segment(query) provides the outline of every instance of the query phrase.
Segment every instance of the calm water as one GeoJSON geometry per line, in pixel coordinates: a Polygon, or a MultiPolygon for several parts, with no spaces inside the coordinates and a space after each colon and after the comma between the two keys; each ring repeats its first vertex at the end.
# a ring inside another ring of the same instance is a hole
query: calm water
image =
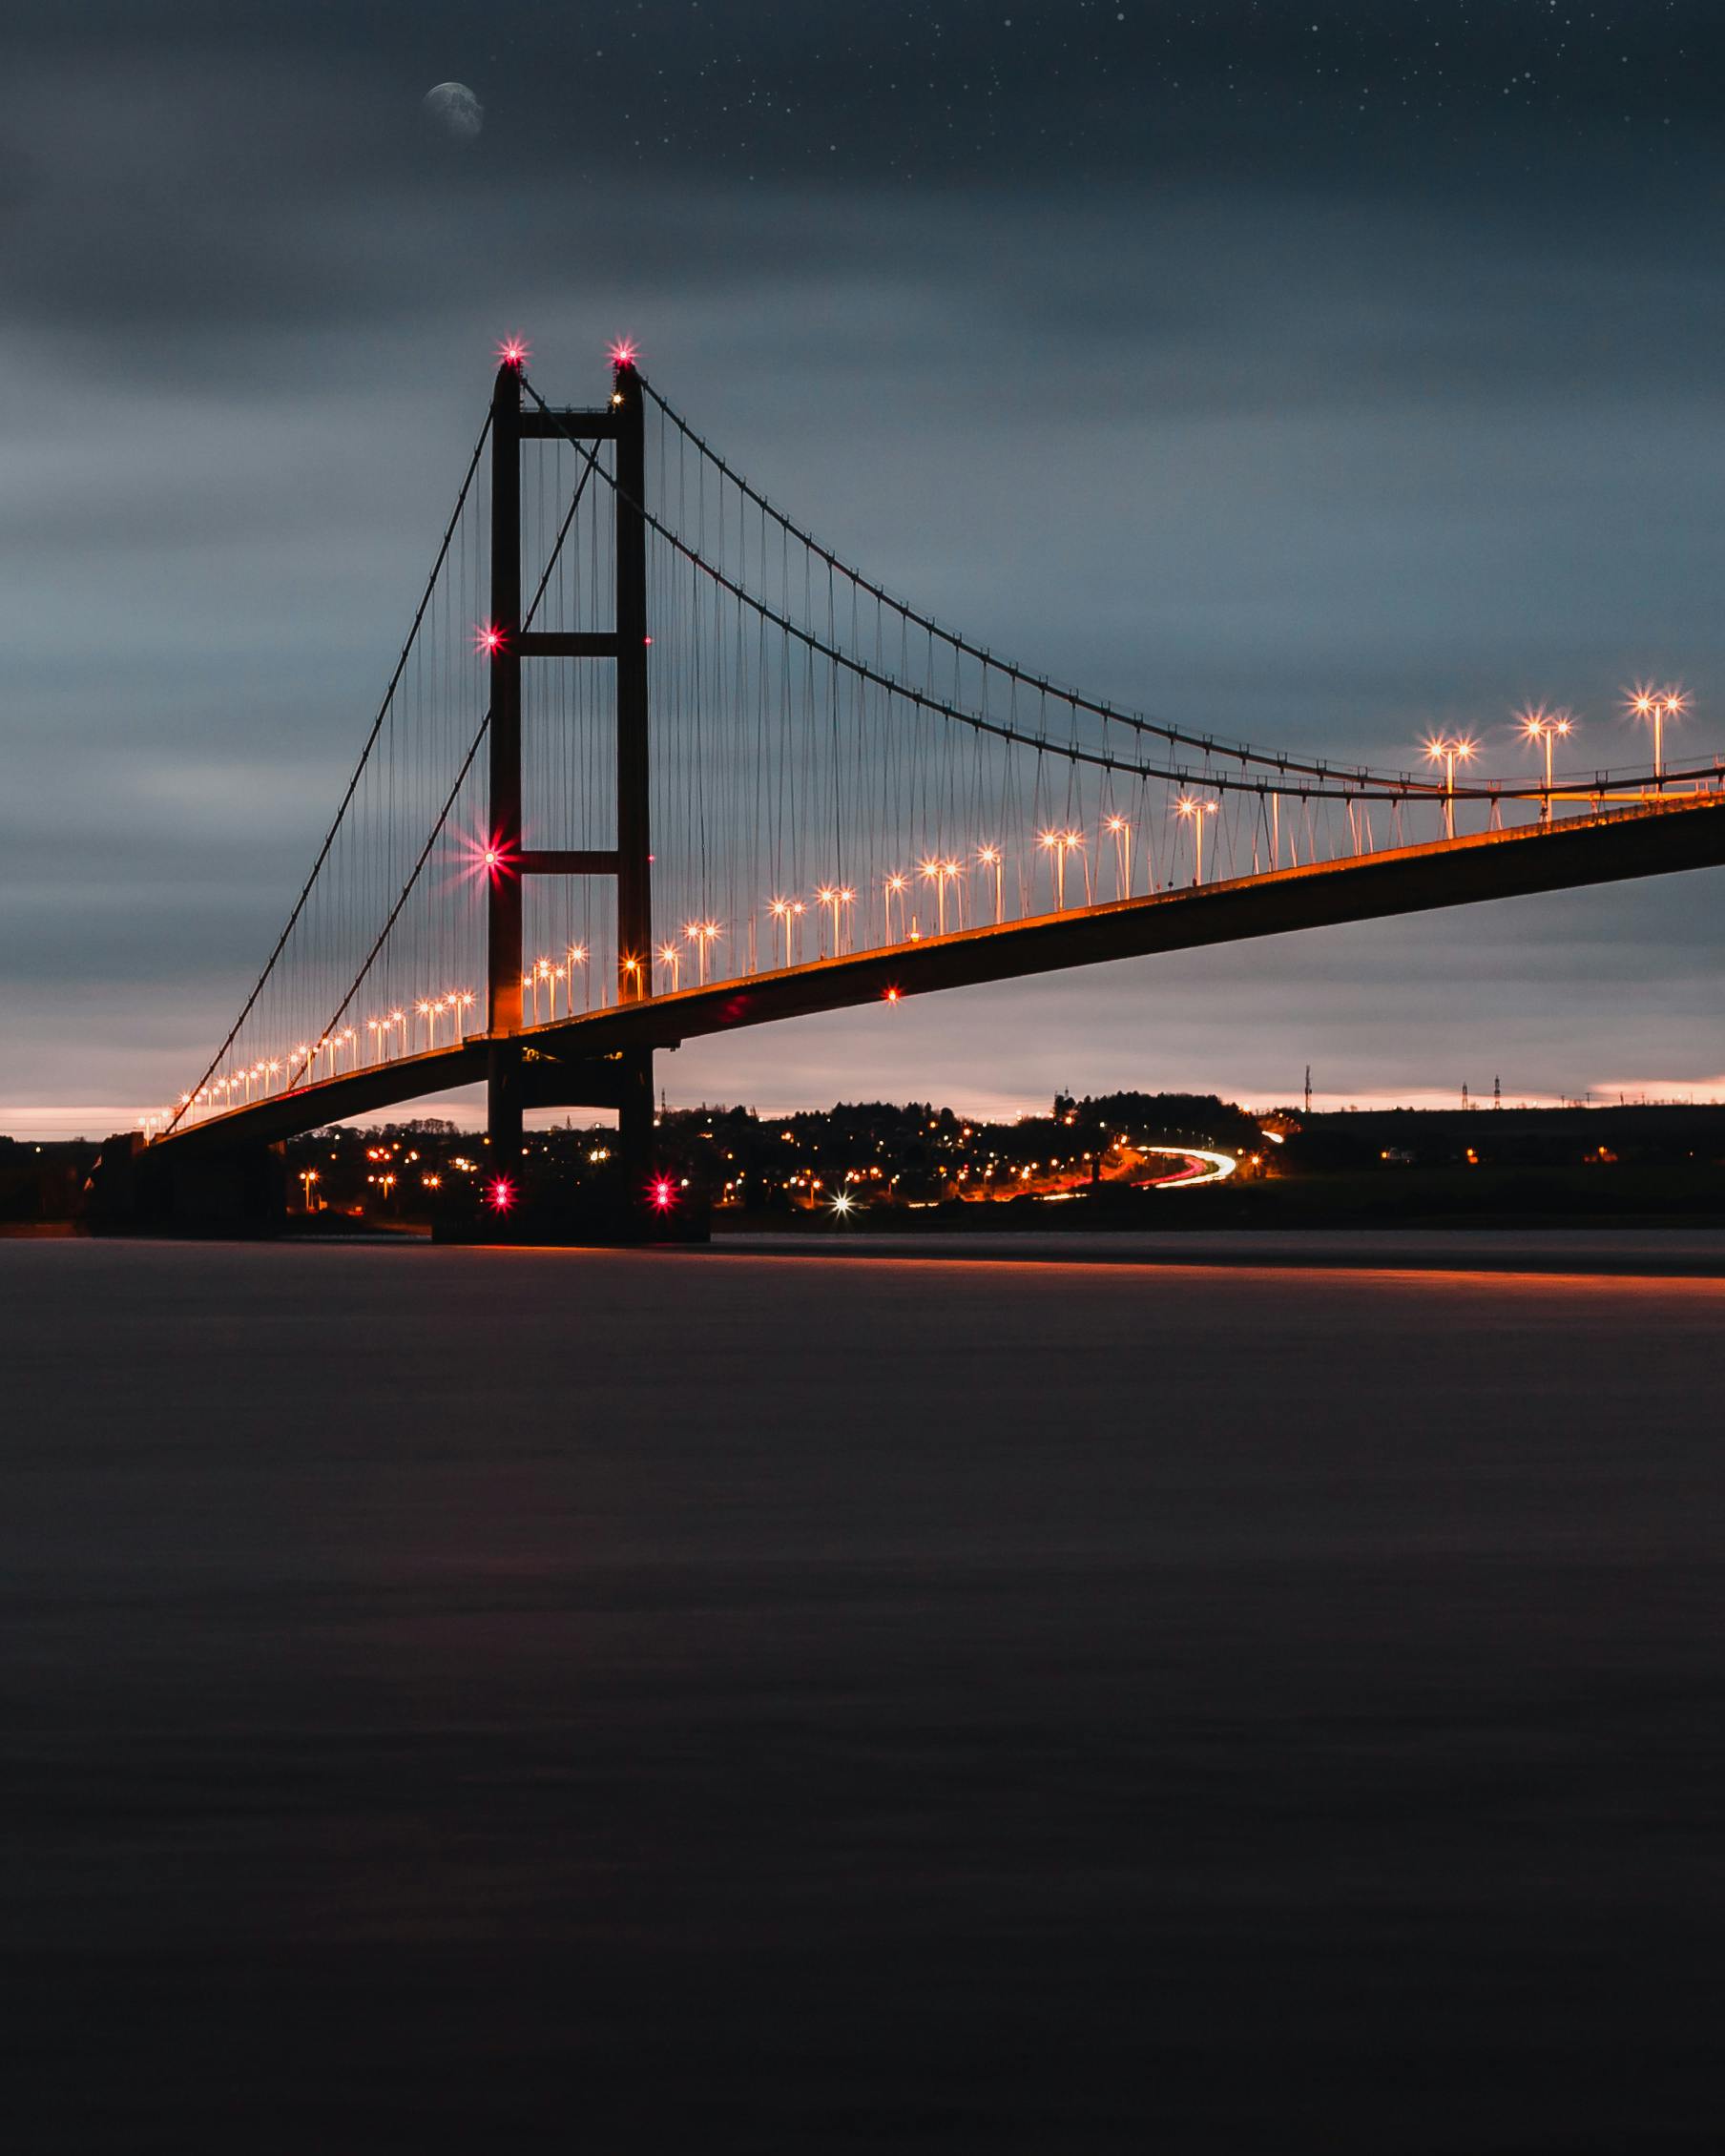
{"type": "Polygon", "coordinates": [[[775,1257],[0,1243],[7,1385],[0,1529],[9,2144],[24,2150],[1715,2150],[1725,2137],[1722,1783],[1725,1761],[1725,1458],[1717,1396],[1725,1288],[1704,1281],[775,1257]]]}

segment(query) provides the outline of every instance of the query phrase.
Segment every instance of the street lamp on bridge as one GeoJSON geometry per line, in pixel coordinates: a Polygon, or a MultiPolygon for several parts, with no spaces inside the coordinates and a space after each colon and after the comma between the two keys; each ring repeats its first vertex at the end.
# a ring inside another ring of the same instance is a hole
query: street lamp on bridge
{"type": "Polygon", "coordinates": [[[829,883],[819,888],[815,895],[818,903],[830,914],[832,924],[832,956],[840,956],[841,939],[841,912],[854,903],[856,893],[851,887],[829,883]]]}
{"type": "Polygon", "coordinates": [[[1132,897],[1131,869],[1131,821],[1119,813],[1112,813],[1105,818],[1104,828],[1113,839],[1115,843],[1117,873],[1117,895],[1124,899],[1132,897]]]}
{"type": "Polygon", "coordinates": [[[1056,910],[1065,910],[1065,885],[1067,857],[1073,851],[1082,852],[1084,841],[1083,833],[1070,829],[1047,829],[1038,834],[1038,845],[1052,855],[1055,866],[1056,888],[1056,910]]]}
{"type": "Polygon", "coordinates": [[[1183,819],[1192,822],[1195,836],[1195,883],[1201,886],[1203,880],[1203,840],[1206,816],[1218,813],[1218,803],[1213,798],[1201,799],[1182,794],[1176,804],[1177,813],[1183,819]]]}
{"type": "Polygon", "coordinates": [[[785,966],[788,970],[793,964],[793,934],[797,923],[806,910],[804,901],[775,897],[768,904],[769,915],[777,923],[782,925],[785,941],[785,966]]]}
{"type": "Polygon", "coordinates": [[[1632,715],[1651,721],[1653,729],[1653,758],[1655,783],[1662,787],[1664,777],[1662,737],[1664,721],[1680,717],[1688,710],[1689,698],[1681,690],[1672,687],[1657,692],[1639,686],[1628,699],[1628,709],[1632,715]]]}
{"type": "Polygon", "coordinates": [[[994,925],[1000,925],[1003,918],[1003,848],[989,841],[978,848],[977,859],[978,864],[992,871],[995,896],[994,925]]]}
{"type": "Polygon", "coordinates": [[[1541,807],[1541,822],[1550,822],[1552,815],[1552,746],[1554,739],[1567,737],[1573,730],[1573,721],[1567,712],[1548,714],[1543,707],[1535,707],[1517,714],[1524,739],[1544,749],[1545,790],[1541,807]]]}
{"type": "Polygon", "coordinates": [[[1424,751],[1427,761],[1444,766],[1445,777],[1444,811],[1446,839],[1453,840],[1455,836],[1454,814],[1454,775],[1457,762],[1466,763],[1477,754],[1478,744],[1472,737],[1450,734],[1444,734],[1428,737],[1424,751]]]}
{"type": "Polygon", "coordinates": [[[708,954],[711,943],[722,934],[719,925],[711,919],[685,923],[684,937],[696,944],[697,953],[697,977],[699,985],[705,985],[707,979],[708,954]]]}
{"type": "Polygon", "coordinates": [[[946,930],[946,897],[947,885],[960,876],[961,870],[958,861],[930,857],[920,863],[920,872],[924,880],[935,882],[937,893],[938,932],[944,936],[946,930]]]}

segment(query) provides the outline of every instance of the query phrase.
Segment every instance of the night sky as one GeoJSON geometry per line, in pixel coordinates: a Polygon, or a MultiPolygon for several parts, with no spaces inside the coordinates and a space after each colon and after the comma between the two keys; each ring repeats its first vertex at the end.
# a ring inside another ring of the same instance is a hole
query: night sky
{"type": "MultiPolygon", "coordinates": [[[[1643,757],[1618,694],[1635,677],[1682,680],[1696,698],[1678,749],[1725,754],[1718,538],[1725,330],[1718,0],[1108,4],[731,4],[234,6],[233,0],[59,0],[13,18],[0,141],[0,1130],[100,1135],[194,1079],[275,937],[378,703],[480,415],[500,334],[525,332],[549,396],[594,402],[613,336],[638,338],[648,374],[732,462],[866,571],[996,651],[1099,694],[1237,737],[1409,766],[1435,724],[1479,732],[1498,771],[1527,768],[1509,715],[1528,697],[1573,706],[1588,767],[1643,757]],[[426,129],[420,99],[447,78],[471,85],[486,119],[470,143],[426,129]]],[[[1081,972],[694,1047],[660,1064],[673,1101],[739,1097],[770,1108],[884,1094],[995,1110],[1122,1085],[1217,1089],[1261,1106],[1297,1096],[1306,1063],[1324,1101],[1601,1092],[1725,1092],[1725,875],[1708,874],[1081,972]]]]}

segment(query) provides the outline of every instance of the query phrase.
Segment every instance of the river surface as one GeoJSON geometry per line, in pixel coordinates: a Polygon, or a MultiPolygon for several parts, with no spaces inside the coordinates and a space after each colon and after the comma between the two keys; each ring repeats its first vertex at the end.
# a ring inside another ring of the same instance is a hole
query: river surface
{"type": "Polygon", "coordinates": [[[736,1251],[628,1254],[0,1241],[0,1567],[6,2143],[21,2151],[1703,2151],[1725,2144],[1725,1422],[1719,1404],[1725,1286],[1714,1279],[1428,1269],[843,1258],[736,1251]]]}

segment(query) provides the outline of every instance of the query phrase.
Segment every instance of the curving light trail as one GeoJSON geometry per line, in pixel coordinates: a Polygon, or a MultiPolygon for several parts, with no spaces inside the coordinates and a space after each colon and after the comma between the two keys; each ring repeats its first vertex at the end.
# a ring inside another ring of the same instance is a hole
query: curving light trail
{"type": "Polygon", "coordinates": [[[1235,1156],[1224,1152],[1188,1147],[1143,1145],[1133,1149],[1140,1154],[1179,1158],[1191,1164],[1190,1172],[1158,1179],[1152,1187],[1164,1189],[1196,1187],[1220,1181],[1236,1172],[1238,1163],[1235,1156]]]}

